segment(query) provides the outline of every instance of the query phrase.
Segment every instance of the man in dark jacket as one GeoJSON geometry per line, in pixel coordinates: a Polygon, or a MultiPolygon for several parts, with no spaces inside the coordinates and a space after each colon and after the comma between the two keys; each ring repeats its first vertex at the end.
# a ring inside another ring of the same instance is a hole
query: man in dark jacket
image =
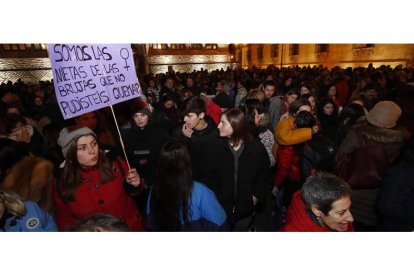
{"type": "Polygon", "coordinates": [[[186,80],[186,83],[185,88],[187,88],[191,91],[194,96],[200,96],[200,90],[198,86],[194,83],[194,80],[192,76],[188,76],[186,80]]]}
{"type": "Polygon", "coordinates": [[[381,101],[374,106],[368,114],[366,122],[362,122],[351,129],[340,145],[336,162],[336,174],[340,177],[348,182],[352,189],[352,203],[351,210],[355,220],[354,226],[357,231],[377,231],[378,221],[376,205],[379,189],[383,180],[384,172],[388,169],[400,152],[406,138],[405,132],[397,127],[397,122],[401,114],[401,109],[398,105],[391,101],[381,101]],[[364,156],[363,162],[359,157],[362,153],[364,156]]]}
{"type": "Polygon", "coordinates": [[[161,95],[160,99],[161,98],[165,95],[168,95],[172,97],[174,101],[174,103],[178,103],[179,101],[179,94],[174,84],[174,81],[172,77],[167,77],[163,86],[162,86],[160,94],[161,95]]]}
{"type": "Polygon", "coordinates": [[[212,119],[205,114],[205,102],[200,98],[195,96],[188,99],[184,102],[184,109],[183,113],[184,117],[184,124],[175,130],[175,136],[186,143],[188,147],[192,161],[194,179],[206,185],[211,189],[216,182],[216,178],[213,170],[214,164],[215,152],[220,140],[217,129],[212,119]]]}

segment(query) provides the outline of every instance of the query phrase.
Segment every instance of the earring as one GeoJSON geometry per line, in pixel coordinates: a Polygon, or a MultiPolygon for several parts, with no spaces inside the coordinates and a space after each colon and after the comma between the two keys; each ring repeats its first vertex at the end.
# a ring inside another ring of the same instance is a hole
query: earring
{"type": "Polygon", "coordinates": [[[316,218],[318,222],[322,227],[323,225],[323,223],[320,217],[321,216],[317,216],[316,218]]]}

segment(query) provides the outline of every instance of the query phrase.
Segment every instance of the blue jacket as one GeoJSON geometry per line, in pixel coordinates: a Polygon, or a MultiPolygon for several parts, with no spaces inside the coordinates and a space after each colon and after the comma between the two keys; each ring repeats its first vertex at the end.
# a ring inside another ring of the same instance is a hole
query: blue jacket
{"type": "MultiPolygon", "coordinates": [[[[189,222],[185,224],[182,219],[182,226],[181,231],[225,231],[229,230],[228,227],[226,213],[218,201],[214,193],[206,186],[198,182],[194,181],[193,189],[189,203],[190,206],[189,211],[189,222]]],[[[156,227],[153,222],[151,216],[151,196],[152,188],[147,203],[147,210],[148,224],[147,226],[149,230],[156,230],[156,227]]]]}
{"type": "Polygon", "coordinates": [[[51,215],[42,210],[35,202],[31,201],[24,201],[24,204],[26,212],[23,216],[19,217],[12,215],[6,218],[4,226],[4,231],[7,232],[57,232],[58,230],[56,225],[51,215]]]}

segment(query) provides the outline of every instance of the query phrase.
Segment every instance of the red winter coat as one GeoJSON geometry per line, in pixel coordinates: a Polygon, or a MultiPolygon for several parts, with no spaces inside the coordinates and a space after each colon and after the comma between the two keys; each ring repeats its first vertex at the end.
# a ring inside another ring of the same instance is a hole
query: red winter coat
{"type": "Polygon", "coordinates": [[[288,179],[297,182],[301,181],[300,167],[299,166],[300,159],[299,155],[295,151],[294,146],[279,145],[277,149],[276,159],[277,169],[273,181],[273,185],[280,187],[284,181],[284,180],[288,179]]]}
{"type": "MultiPolygon", "coordinates": [[[[334,231],[327,227],[322,227],[312,220],[310,216],[306,211],[305,204],[301,196],[302,191],[300,190],[293,195],[291,204],[288,210],[286,218],[286,224],[279,231],[286,232],[331,232],[334,231]]],[[[349,223],[347,232],[354,231],[353,228],[352,223],[349,223]]]]}
{"type": "MultiPolygon", "coordinates": [[[[64,203],[58,194],[56,188],[56,180],[53,187],[53,194],[55,205],[55,220],[60,230],[66,230],[77,223],[84,218],[99,213],[110,214],[123,220],[131,231],[143,231],[144,227],[141,215],[134,201],[126,192],[124,186],[124,182],[125,178],[116,161],[113,162],[114,167],[115,179],[102,185],[99,180],[99,172],[97,169],[89,168],[81,171],[81,178],[86,180],[75,190],[75,201],[64,203]]],[[[129,170],[125,162],[119,158],[121,164],[125,173],[129,170]]]]}

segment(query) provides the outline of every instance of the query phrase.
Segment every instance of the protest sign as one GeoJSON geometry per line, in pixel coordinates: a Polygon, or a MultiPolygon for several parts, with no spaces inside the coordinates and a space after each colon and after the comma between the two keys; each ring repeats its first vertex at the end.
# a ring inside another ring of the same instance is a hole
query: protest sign
{"type": "Polygon", "coordinates": [[[143,94],[137,78],[130,44],[48,44],[49,57],[51,62],[54,81],[55,92],[60,109],[64,118],[67,119],[111,105],[138,97],[143,94]]]}

